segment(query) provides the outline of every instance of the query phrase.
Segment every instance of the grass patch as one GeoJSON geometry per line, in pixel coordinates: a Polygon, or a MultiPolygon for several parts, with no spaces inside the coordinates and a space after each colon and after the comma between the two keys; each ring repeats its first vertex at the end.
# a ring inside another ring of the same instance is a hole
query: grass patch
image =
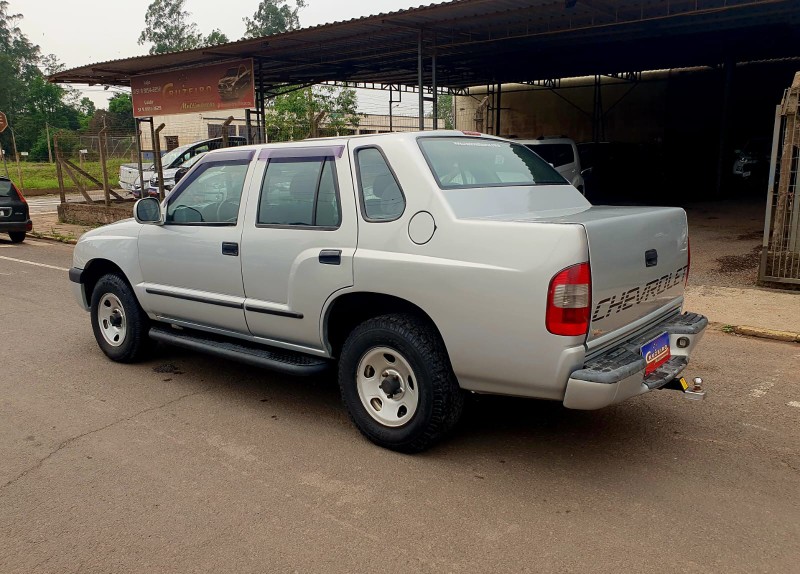
{"type": "MultiPolygon", "coordinates": [[[[21,162],[20,167],[22,174],[22,187],[26,190],[58,190],[58,182],[55,164],[46,163],[21,162]]],[[[118,186],[118,179],[120,165],[131,162],[129,160],[120,158],[112,158],[107,161],[107,167],[110,187],[114,188],[118,186]]],[[[102,169],[99,161],[84,161],[83,169],[102,182],[102,169]]],[[[16,164],[8,162],[8,175],[16,184],[20,185],[16,164]]],[[[67,189],[76,190],[74,184],[68,175],[64,174],[64,182],[67,189]]],[[[82,182],[91,189],[97,187],[78,174],[82,182]]],[[[5,169],[0,165],[0,174],[5,175],[5,169]]],[[[73,161],[76,165],[81,166],[77,161],[73,161]]]]}

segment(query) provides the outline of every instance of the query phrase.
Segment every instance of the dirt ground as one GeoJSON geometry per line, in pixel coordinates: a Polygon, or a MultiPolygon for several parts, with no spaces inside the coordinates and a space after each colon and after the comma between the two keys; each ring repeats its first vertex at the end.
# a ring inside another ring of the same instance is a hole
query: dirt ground
{"type": "Polygon", "coordinates": [[[765,200],[739,199],[734,201],[696,203],[683,206],[687,212],[690,229],[690,239],[693,246],[690,276],[690,283],[696,285],[745,288],[757,286],[758,271],[764,226],[765,200]]]}

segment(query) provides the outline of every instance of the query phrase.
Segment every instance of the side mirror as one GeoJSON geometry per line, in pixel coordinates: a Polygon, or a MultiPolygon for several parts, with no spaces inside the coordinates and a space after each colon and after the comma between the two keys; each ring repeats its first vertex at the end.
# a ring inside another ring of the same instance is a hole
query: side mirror
{"type": "Polygon", "coordinates": [[[138,200],[134,206],[134,216],[137,223],[144,224],[155,224],[160,225],[162,224],[161,207],[158,199],[151,197],[138,200]]]}
{"type": "Polygon", "coordinates": [[[174,176],[174,181],[176,185],[184,176],[185,176],[188,171],[188,168],[179,168],[176,172],[174,176]]]}

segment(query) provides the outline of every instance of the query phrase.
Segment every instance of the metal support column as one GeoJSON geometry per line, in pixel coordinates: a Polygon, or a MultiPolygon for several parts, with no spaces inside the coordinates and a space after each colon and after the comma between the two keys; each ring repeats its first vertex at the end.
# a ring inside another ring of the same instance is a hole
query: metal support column
{"type": "Polygon", "coordinates": [[[728,144],[730,129],[733,85],[734,81],[735,61],[730,59],[724,62],[723,67],[724,78],[723,95],[719,141],[719,147],[717,173],[715,196],[718,198],[722,196],[723,178],[726,171],[726,161],[728,144]]]}
{"type": "Polygon", "coordinates": [[[432,74],[431,78],[432,88],[432,99],[433,129],[438,130],[438,109],[437,74],[436,54],[434,50],[432,57],[432,74]]]}
{"type": "Polygon", "coordinates": [[[605,140],[605,113],[603,109],[602,94],[602,79],[600,75],[596,75],[594,81],[594,92],[592,118],[592,139],[595,144],[605,140]]]}
{"type": "Polygon", "coordinates": [[[419,111],[418,109],[419,117],[419,130],[424,131],[424,104],[423,81],[423,31],[421,28],[418,33],[418,58],[417,83],[419,100],[418,98],[419,111]]]}
{"type": "Polygon", "coordinates": [[[502,91],[500,82],[497,85],[496,97],[495,122],[495,135],[499,136],[501,127],[501,93],[502,91]]]}

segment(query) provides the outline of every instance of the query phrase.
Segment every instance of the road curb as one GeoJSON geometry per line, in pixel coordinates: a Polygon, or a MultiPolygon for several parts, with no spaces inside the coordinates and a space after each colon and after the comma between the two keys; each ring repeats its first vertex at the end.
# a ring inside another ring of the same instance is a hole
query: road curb
{"type": "Polygon", "coordinates": [[[49,234],[38,232],[29,232],[28,235],[34,238],[44,240],[73,245],[77,245],[77,239],[70,239],[56,236],[49,234]]]}
{"type": "Polygon", "coordinates": [[[732,332],[739,335],[788,342],[800,343],[800,333],[787,331],[781,331],[748,326],[744,325],[738,326],[729,326],[723,327],[723,331],[732,332]]]}

